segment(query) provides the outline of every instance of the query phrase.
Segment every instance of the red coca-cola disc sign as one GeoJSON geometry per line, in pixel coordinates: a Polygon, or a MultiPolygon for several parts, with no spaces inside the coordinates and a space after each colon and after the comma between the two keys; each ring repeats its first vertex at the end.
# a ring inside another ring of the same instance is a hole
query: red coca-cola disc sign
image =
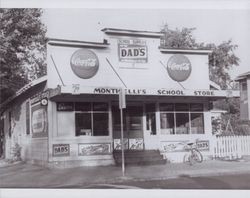
{"type": "Polygon", "coordinates": [[[189,60],[186,56],[180,54],[176,54],[176,55],[171,56],[168,61],[167,66],[167,70],[170,77],[174,80],[180,82],[184,81],[190,76],[192,68],[191,69],[191,64],[189,60]]]}
{"type": "Polygon", "coordinates": [[[72,56],[70,62],[71,67],[74,73],[79,77],[84,79],[88,79],[94,76],[97,72],[99,68],[99,62],[98,58],[95,53],[90,50],[86,49],[80,49],[76,51],[75,51],[72,56]]]}

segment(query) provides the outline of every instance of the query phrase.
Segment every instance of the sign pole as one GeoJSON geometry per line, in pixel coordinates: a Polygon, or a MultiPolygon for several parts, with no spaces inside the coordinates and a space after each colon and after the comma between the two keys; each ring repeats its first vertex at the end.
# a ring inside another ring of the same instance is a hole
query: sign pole
{"type": "Polygon", "coordinates": [[[124,137],[123,124],[123,108],[126,108],[125,94],[125,90],[121,88],[120,90],[119,97],[119,101],[120,115],[121,121],[120,119],[121,127],[121,142],[122,158],[122,175],[125,176],[125,163],[124,148],[124,139],[123,135],[124,137]]]}
{"type": "Polygon", "coordinates": [[[122,175],[125,176],[125,165],[124,150],[124,145],[123,130],[123,110],[121,107],[120,111],[121,123],[121,143],[122,157],[122,175]]]}

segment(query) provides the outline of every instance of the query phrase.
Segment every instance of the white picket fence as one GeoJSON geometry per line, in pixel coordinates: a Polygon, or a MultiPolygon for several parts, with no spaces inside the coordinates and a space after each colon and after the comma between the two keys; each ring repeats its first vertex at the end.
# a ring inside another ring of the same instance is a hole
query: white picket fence
{"type": "Polygon", "coordinates": [[[250,136],[223,136],[219,137],[216,137],[214,143],[214,158],[226,158],[224,157],[233,158],[241,158],[241,157],[246,155],[250,155],[250,136]]]}

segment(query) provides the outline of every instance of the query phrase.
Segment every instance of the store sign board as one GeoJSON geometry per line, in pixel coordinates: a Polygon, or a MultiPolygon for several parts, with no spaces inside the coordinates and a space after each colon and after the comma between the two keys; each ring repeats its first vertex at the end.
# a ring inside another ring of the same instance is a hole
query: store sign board
{"type": "Polygon", "coordinates": [[[187,80],[191,73],[192,67],[191,68],[191,63],[187,57],[183,55],[179,54],[177,54],[172,56],[171,56],[168,61],[167,66],[167,70],[170,77],[174,80],[178,82],[181,82],[187,80]]]}
{"type": "MultiPolygon", "coordinates": [[[[49,97],[49,91],[47,90],[45,91],[44,91],[33,96],[30,100],[31,104],[36,104],[34,103],[42,102],[43,101],[42,105],[46,105],[44,104],[43,104],[45,99],[46,101],[49,97]]],[[[46,104],[47,106],[47,103],[46,104]]]]}
{"type": "Polygon", "coordinates": [[[96,54],[90,50],[86,49],[80,49],[76,51],[75,51],[71,57],[70,62],[71,67],[75,75],[79,77],[79,78],[86,79],[92,78],[97,72],[99,68],[99,62],[98,58],[96,54]]]}
{"type": "Polygon", "coordinates": [[[145,40],[137,39],[122,39],[118,40],[118,49],[119,61],[121,62],[140,63],[147,63],[148,57],[147,47],[146,42],[145,40]]]}
{"type": "MultiPolygon", "coordinates": [[[[165,88],[157,89],[153,89],[147,88],[149,89],[143,88],[126,88],[125,90],[125,94],[128,95],[145,95],[166,96],[185,96],[206,97],[239,97],[239,91],[232,91],[230,95],[228,95],[226,90],[192,90],[164,89],[165,88]]],[[[120,92],[120,88],[110,87],[89,87],[79,86],[78,90],[79,94],[93,94],[114,95],[118,95],[120,92]]],[[[66,87],[61,87],[61,93],[67,93],[74,94],[72,87],[68,86],[64,86],[66,87]]]]}
{"type": "Polygon", "coordinates": [[[57,111],[73,111],[74,109],[74,103],[72,102],[58,102],[57,105],[57,111]]]}
{"type": "Polygon", "coordinates": [[[111,145],[108,143],[94,143],[90,144],[78,144],[78,153],[80,156],[93,155],[101,155],[110,154],[111,152],[111,145]]]}
{"type": "Polygon", "coordinates": [[[57,157],[60,156],[58,157],[63,156],[69,156],[70,154],[70,145],[68,144],[53,144],[53,156],[57,157]]]}

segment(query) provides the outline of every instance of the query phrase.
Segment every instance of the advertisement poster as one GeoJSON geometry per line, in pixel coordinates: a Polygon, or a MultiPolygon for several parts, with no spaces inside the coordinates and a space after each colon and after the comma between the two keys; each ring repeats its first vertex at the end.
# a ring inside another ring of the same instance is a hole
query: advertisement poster
{"type": "Polygon", "coordinates": [[[47,137],[48,135],[48,127],[47,110],[47,106],[43,106],[40,104],[38,104],[31,107],[31,121],[32,137],[47,137]]]}
{"type": "Polygon", "coordinates": [[[111,148],[110,144],[106,143],[102,143],[98,144],[99,143],[96,143],[92,144],[79,144],[78,147],[79,151],[79,155],[97,155],[110,154],[111,150],[111,148]]]}

